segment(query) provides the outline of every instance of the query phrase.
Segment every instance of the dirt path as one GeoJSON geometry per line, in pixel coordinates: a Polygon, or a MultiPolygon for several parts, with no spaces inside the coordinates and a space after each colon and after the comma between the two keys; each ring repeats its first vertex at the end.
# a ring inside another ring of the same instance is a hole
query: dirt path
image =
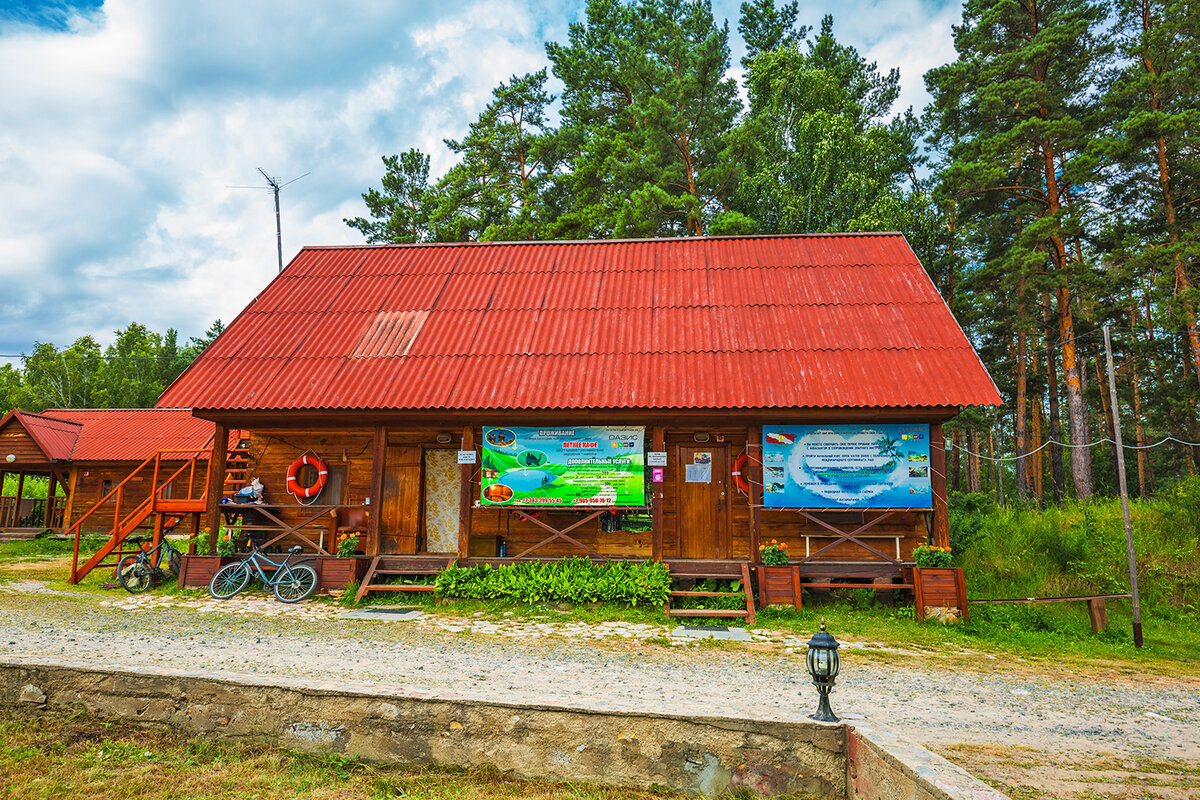
{"type": "MultiPolygon", "coordinates": [[[[108,663],[204,670],[225,678],[248,674],[321,678],[359,689],[383,684],[439,694],[617,710],[662,710],[768,719],[799,719],[816,707],[796,638],[764,632],[755,642],[678,647],[666,644],[667,628],[653,625],[499,621],[428,614],[396,622],[340,619],[343,610],[327,602],[285,606],[258,595],[222,602],[184,596],[134,598],[48,590],[38,581],[0,584],[0,660],[43,660],[82,665],[108,663]]],[[[1100,680],[1063,675],[1046,678],[1034,670],[1015,671],[988,655],[964,669],[900,667],[884,664],[850,642],[833,701],[835,711],[852,721],[860,717],[929,746],[1021,797],[1072,796],[1098,792],[1106,796],[1200,798],[1200,678],[1140,680],[1136,675],[1100,680]]]]}

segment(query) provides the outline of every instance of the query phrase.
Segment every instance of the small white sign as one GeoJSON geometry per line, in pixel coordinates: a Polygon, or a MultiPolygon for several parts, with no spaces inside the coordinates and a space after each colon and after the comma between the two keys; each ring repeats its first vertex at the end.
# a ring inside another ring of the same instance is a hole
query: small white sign
{"type": "Polygon", "coordinates": [[[461,465],[466,465],[475,464],[477,455],[475,450],[460,450],[458,453],[457,463],[461,465]]]}
{"type": "Polygon", "coordinates": [[[654,467],[663,467],[667,466],[667,452],[663,451],[649,451],[647,454],[647,466],[654,467]]]}
{"type": "Polygon", "coordinates": [[[701,464],[691,464],[685,465],[685,481],[688,483],[711,483],[711,463],[703,463],[701,464]]]}

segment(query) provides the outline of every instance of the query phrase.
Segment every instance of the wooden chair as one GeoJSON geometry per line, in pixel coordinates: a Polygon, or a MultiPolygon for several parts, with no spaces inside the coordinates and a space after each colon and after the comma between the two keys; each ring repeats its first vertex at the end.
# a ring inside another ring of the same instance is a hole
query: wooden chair
{"type": "Polygon", "coordinates": [[[331,520],[329,531],[331,548],[336,548],[338,535],[342,533],[353,534],[357,533],[360,537],[359,541],[360,545],[364,543],[368,528],[369,510],[365,508],[339,508],[330,512],[331,520]]]}

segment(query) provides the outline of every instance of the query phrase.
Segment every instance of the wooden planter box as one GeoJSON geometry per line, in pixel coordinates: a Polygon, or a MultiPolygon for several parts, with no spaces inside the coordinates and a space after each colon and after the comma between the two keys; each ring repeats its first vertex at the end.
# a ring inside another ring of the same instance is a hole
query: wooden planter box
{"type": "Polygon", "coordinates": [[[760,609],[772,604],[792,604],[798,611],[801,607],[801,584],[798,565],[756,565],[759,603],[760,609]]]}
{"type": "Polygon", "coordinates": [[[220,567],[242,558],[238,556],[227,557],[219,556],[184,554],[178,579],[178,586],[185,588],[207,588],[213,576],[220,567]]]}
{"type": "MultiPolygon", "coordinates": [[[[329,556],[321,556],[314,558],[305,558],[301,555],[301,560],[292,562],[307,564],[315,569],[319,579],[318,590],[342,589],[352,581],[361,581],[366,571],[368,559],[364,557],[340,558],[329,556]]],[[[206,588],[217,570],[222,566],[243,559],[245,555],[229,556],[188,555],[184,554],[178,583],[180,587],[191,588],[206,588]]],[[[272,558],[279,559],[273,553],[272,558]]]]}
{"type": "Polygon", "coordinates": [[[312,561],[305,561],[317,570],[319,580],[318,589],[323,590],[332,590],[343,589],[353,581],[361,581],[366,571],[368,559],[364,557],[341,558],[321,556],[312,561]]]}
{"type": "Polygon", "coordinates": [[[959,609],[964,624],[969,621],[964,574],[961,568],[927,568],[913,567],[913,582],[917,619],[924,620],[926,608],[933,607],[951,607],[959,609]]]}

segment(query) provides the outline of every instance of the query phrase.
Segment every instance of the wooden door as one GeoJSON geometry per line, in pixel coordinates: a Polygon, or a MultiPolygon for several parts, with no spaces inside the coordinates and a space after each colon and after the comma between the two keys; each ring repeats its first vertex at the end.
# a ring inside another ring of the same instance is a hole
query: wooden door
{"type": "Polygon", "coordinates": [[[729,452],[727,446],[700,445],[678,446],[676,454],[679,557],[703,559],[728,558],[730,544],[730,521],[728,508],[729,452]]]}
{"type": "Polygon", "coordinates": [[[383,494],[380,504],[380,554],[414,554],[418,552],[418,534],[420,527],[421,476],[421,447],[388,445],[385,450],[383,494]]]}

